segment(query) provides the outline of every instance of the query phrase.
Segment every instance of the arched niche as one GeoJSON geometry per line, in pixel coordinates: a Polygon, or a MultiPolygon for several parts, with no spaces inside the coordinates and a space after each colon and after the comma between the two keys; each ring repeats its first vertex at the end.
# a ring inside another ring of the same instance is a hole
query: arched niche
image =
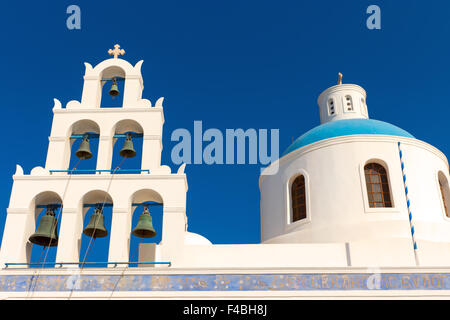
{"type": "MultiPolygon", "coordinates": [[[[44,191],[35,196],[30,203],[30,211],[34,213],[34,219],[31,219],[31,224],[26,235],[27,239],[36,232],[36,230],[42,218],[47,212],[46,206],[58,205],[58,207],[54,209],[55,216],[57,219],[56,231],[59,236],[62,207],[62,199],[60,195],[53,191],[44,191]]],[[[27,263],[41,263],[45,262],[48,263],[55,262],[56,257],[57,247],[42,246],[31,243],[28,239],[26,244],[27,258],[27,263]]]]}
{"type": "Polygon", "coordinates": [[[44,191],[35,196],[32,200],[30,204],[30,209],[35,211],[35,219],[39,215],[43,208],[36,208],[39,206],[49,205],[56,204],[62,204],[62,200],[60,195],[56,192],[52,191],[44,191]]]}
{"type": "MultiPolygon", "coordinates": [[[[132,158],[123,159],[119,154],[123,146],[126,139],[125,137],[113,138],[112,143],[112,149],[113,149],[111,165],[111,170],[113,170],[120,164],[121,169],[142,169],[142,162],[143,140],[144,131],[143,127],[138,121],[130,119],[124,119],[119,121],[114,125],[112,129],[111,136],[120,135],[125,135],[129,133],[134,134],[132,137],[133,146],[136,152],[136,156],[132,158]],[[141,135],[138,137],[134,136],[136,135],[141,135]]],[[[120,174],[120,169],[115,172],[120,174]]]]}
{"type": "Polygon", "coordinates": [[[67,158],[66,167],[68,170],[72,170],[76,164],[78,169],[96,169],[96,165],[98,153],[99,139],[90,137],[89,138],[90,149],[93,155],[91,159],[85,159],[81,161],[75,154],[84,138],[70,138],[75,135],[93,134],[100,135],[100,127],[97,122],[89,119],[83,119],[75,122],[71,125],[67,133],[67,136],[70,143],[67,158]]]}
{"type": "Polygon", "coordinates": [[[70,137],[71,135],[78,134],[82,134],[88,132],[100,133],[100,129],[99,125],[95,121],[88,119],[83,119],[75,122],[71,125],[68,131],[68,136],[70,137]]]}
{"type": "Polygon", "coordinates": [[[118,121],[113,127],[112,134],[122,134],[128,132],[132,132],[144,134],[144,130],[141,124],[135,120],[129,119],[125,119],[118,121]]]}
{"type": "MultiPolygon", "coordinates": [[[[92,190],[85,194],[82,198],[79,205],[82,213],[81,226],[77,226],[80,231],[78,240],[79,256],[79,262],[108,262],[108,255],[111,229],[113,202],[112,197],[106,191],[100,190],[92,190]],[[91,216],[95,212],[95,207],[85,207],[88,205],[94,205],[99,203],[99,207],[102,208],[102,213],[104,217],[105,227],[108,232],[107,237],[97,238],[92,238],[84,234],[83,231],[89,223],[91,216]]],[[[105,267],[108,265],[90,265],[88,264],[83,267],[105,267]]]]}
{"type": "MultiPolygon", "coordinates": [[[[159,243],[162,238],[163,198],[159,193],[151,189],[143,189],[134,193],[129,200],[131,227],[129,231],[130,236],[129,243],[129,261],[134,262],[139,260],[139,245],[143,243],[159,243]],[[155,237],[149,238],[140,238],[135,236],[130,232],[135,228],[144,209],[144,206],[133,206],[133,202],[135,204],[146,203],[144,202],[158,203],[162,206],[149,206],[148,208],[152,218],[153,227],[157,233],[155,237]]],[[[135,265],[130,265],[130,267],[137,266],[135,265]]]]}
{"type": "Polygon", "coordinates": [[[129,201],[129,205],[132,210],[133,210],[132,204],[135,203],[141,203],[151,201],[151,202],[155,202],[163,204],[163,199],[161,195],[156,191],[152,189],[141,189],[143,190],[139,190],[132,194],[129,201]]]}
{"type": "Polygon", "coordinates": [[[99,77],[100,85],[100,108],[115,108],[123,106],[124,97],[126,85],[126,71],[122,66],[113,65],[106,68],[101,72],[99,77]],[[113,83],[112,79],[116,79],[116,84],[120,93],[115,97],[110,97],[109,92],[113,83]]]}

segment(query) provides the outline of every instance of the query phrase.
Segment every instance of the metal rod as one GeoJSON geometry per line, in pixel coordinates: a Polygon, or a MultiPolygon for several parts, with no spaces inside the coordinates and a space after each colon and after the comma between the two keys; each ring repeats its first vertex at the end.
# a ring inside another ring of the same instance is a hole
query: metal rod
{"type": "Polygon", "coordinates": [[[129,136],[132,138],[142,138],[143,136],[143,134],[141,133],[129,133],[127,134],[116,134],[112,137],[117,138],[127,138],[129,136]]]}
{"type": "Polygon", "coordinates": [[[147,202],[137,203],[132,203],[132,206],[163,206],[163,203],[159,203],[151,201],[147,202]]]}
{"type": "Polygon", "coordinates": [[[85,137],[89,138],[87,139],[92,139],[99,138],[100,135],[96,133],[84,133],[86,134],[81,134],[71,135],[70,138],[73,139],[83,139],[85,137]]]}
{"type": "MultiPolygon", "coordinates": [[[[72,135],[71,134],[70,139],[83,139],[86,135],[88,139],[97,139],[101,136],[99,134],[95,133],[87,133],[85,134],[78,134],[72,135]]],[[[123,134],[116,134],[112,137],[115,138],[127,138],[128,135],[132,137],[130,138],[142,138],[144,134],[140,133],[135,133],[131,132],[133,133],[123,134]]]]}
{"type": "MultiPolygon", "coordinates": [[[[101,207],[113,207],[113,203],[94,203],[92,204],[84,204],[83,206],[84,208],[101,207]]],[[[159,203],[150,201],[148,202],[136,203],[132,203],[132,206],[163,206],[163,203],[159,203]]],[[[37,205],[36,208],[58,208],[62,207],[62,204],[52,204],[48,205],[37,205]]]]}
{"type": "Polygon", "coordinates": [[[94,208],[109,207],[113,207],[113,204],[111,203],[96,203],[94,204],[84,204],[83,207],[85,208],[89,208],[96,207],[94,208]]]}
{"type": "MultiPolygon", "coordinates": [[[[84,172],[86,173],[91,172],[113,172],[116,170],[107,170],[87,169],[77,169],[75,170],[49,170],[50,173],[59,172],[79,172],[77,173],[84,172]]],[[[148,169],[121,169],[116,172],[116,173],[123,172],[145,172],[150,173],[150,170],[148,169]]]]}
{"type": "Polygon", "coordinates": [[[59,204],[55,204],[41,205],[37,205],[36,208],[54,208],[56,209],[62,207],[62,204],[58,203],[59,204]]]}
{"type": "MultiPolygon", "coordinates": [[[[113,207],[113,204],[111,203],[97,203],[93,204],[84,204],[83,206],[84,208],[101,207],[113,207]]],[[[144,202],[140,203],[132,203],[132,206],[163,206],[163,203],[151,202],[144,202]]]]}
{"type": "Polygon", "coordinates": [[[61,267],[64,265],[79,265],[83,264],[94,265],[105,264],[110,265],[112,264],[116,266],[119,265],[139,264],[148,265],[154,265],[161,264],[171,266],[171,262],[83,262],[85,263],[79,262],[45,262],[41,263],[5,263],[6,268],[9,266],[32,266],[37,265],[41,266],[50,265],[58,265],[61,267]]]}
{"type": "Polygon", "coordinates": [[[123,81],[126,79],[122,77],[115,77],[113,78],[102,78],[101,81],[111,81],[115,79],[117,81],[123,81]]]}

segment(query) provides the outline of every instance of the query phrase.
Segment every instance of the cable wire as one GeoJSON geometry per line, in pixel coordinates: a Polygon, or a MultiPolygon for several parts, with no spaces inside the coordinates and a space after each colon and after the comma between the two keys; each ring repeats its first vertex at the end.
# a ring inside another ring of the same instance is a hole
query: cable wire
{"type": "MultiPolygon", "coordinates": [[[[109,300],[111,300],[112,297],[118,285],[118,284],[123,277],[125,272],[129,267],[129,263],[128,263],[122,272],[119,278],[115,284],[108,299],[109,300]]],[[[132,255],[130,259],[132,262],[135,255],[138,250],[140,245],[144,239],[145,238],[141,238],[141,239],[132,255]]]]}
{"type": "MultiPolygon", "coordinates": [[[[77,166],[78,166],[82,159],[80,158],[76,164],[70,172],[69,177],[66,184],[61,201],[62,202],[57,216],[56,218],[56,222],[51,231],[51,235],[56,230],[58,223],[58,221],[63,209],[64,201],[69,184],[70,183],[73,171],[76,170],[77,166]]],[[[45,249],[47,249],[46,252],[42,266],[41,268],[37,270],[36,274],[37,274],[35,282],[33,286],[32,287],[31,296],[28,298],[31,298],[33,294],[37,284],[38,278],[39,280],[40,271],[44,268],[45,264],[48,254],[51,242],[50,241],[48,245],[43,247],[43,251],[39,260],[39,263],[45,249]]],[[[30,292],[31,291],[28,291],[27,295],[27,299],[30,292]]],[[[30,286],[32,285],[32,282],[33,278],[32,278],[30,286]]]]}
{"type": "MultiPolygon", "coordinates": [[[[108,193],[110,188],[115,174],[118,169],[120,170],[120,166],[122,165],[126,158],[125,156],[120,163],[114,170],[112,173],[108,186],[105,193],[105,197],[101,207],[102,212],[107,199],[108,193]]],[[[83,269],[86,262],[86,260],[91,250],[91,245],[95,240],[96,237],[91,237],[82,262],[79,270],[80,274],[83,269]]],[[[68,299],[69,300],[71,299],[75,286],[72,286],[68,299]]],[[[97,225],[98,220],[94,225],[94,229],[93,233],[95,236],[95,232],[97,225]]]]}

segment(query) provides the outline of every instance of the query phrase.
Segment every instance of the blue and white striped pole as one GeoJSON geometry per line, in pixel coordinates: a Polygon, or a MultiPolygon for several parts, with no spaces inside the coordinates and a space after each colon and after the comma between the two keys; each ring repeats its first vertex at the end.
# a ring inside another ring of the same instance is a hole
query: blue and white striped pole
{"type": "Polygon", "coordinates": [[[403,178],[403,181],[407,206],[410,226],[413,245],[414,253],[416,264],[416,265],[420,265],[419,264],[417,253],[418,248],[417,243],[415,239],[415,231],[414,226],[411,209],[411,204],[408,193],[408,189],[406,179],[405,167],[403,159],[403,154],[401,148],[401,144],[402,143],[398,142],[398,147],[400,159],[403,178]]]}

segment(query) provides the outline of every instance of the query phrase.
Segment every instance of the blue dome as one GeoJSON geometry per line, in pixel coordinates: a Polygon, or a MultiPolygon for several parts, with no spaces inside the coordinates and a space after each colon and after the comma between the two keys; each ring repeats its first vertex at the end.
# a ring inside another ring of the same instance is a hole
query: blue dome
{"type": "Polygon", "coordinates": [[[286,150],[282,155],[283,156],[293,151],[301,148],[305,146],[325,139],[342,136],[355,135],[387,135],[414,138],[410,133],[394,125],[381,121],[369,119],[347,119],[345,120],[340,120],[328,122],[318,126],[310,130],[295,140],[286,150]]]}

